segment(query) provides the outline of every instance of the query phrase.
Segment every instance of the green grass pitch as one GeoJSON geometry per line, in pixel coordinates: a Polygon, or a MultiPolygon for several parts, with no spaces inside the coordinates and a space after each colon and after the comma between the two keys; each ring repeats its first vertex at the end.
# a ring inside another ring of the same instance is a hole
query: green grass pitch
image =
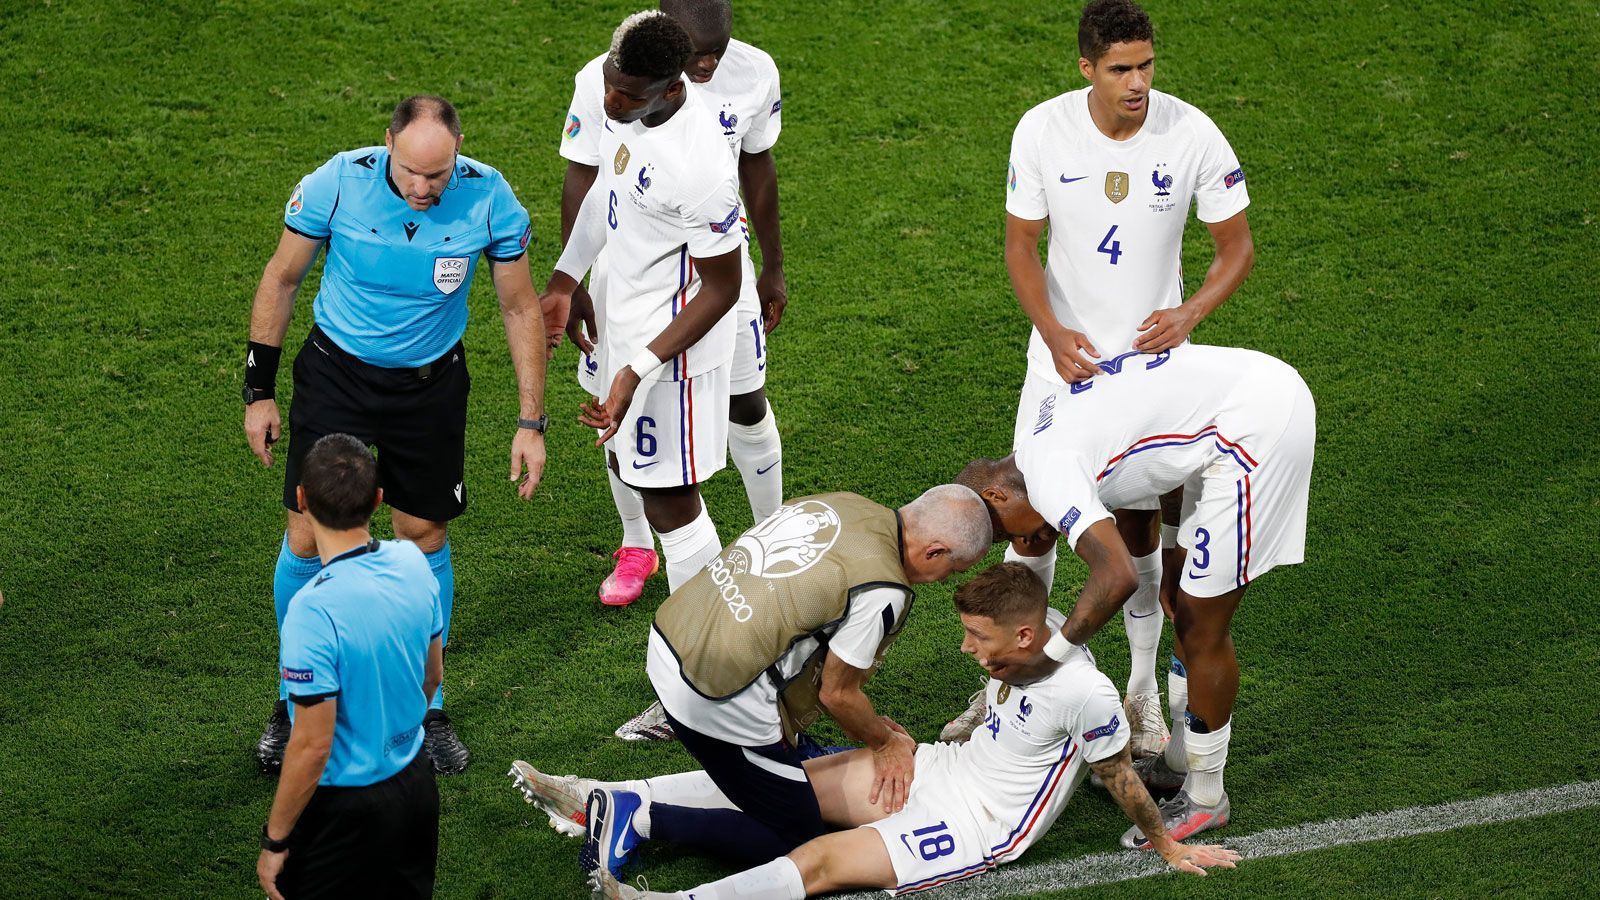
{"type": "MultiPolygon", "coordinates": [[[[537,278],[556,258],[559,134],[575,70],[604,47],[629,4],[39,1],[0,8],[0,137],[7,200],[0,216],[0,591],[0,894],[19,896],[255,897],[256,835],[274,789],[248,755],[275,692],[270,576],[282,525],[279,470],[263,471],[245,449],[238,398],[248,306],[293,184],[335,152],[380,140],[390,107],[408,92],[443,92],[461,106],[469,153],[502,169],[534,216],[537,278]]],[[[1248,171],[1259,263],[1242,290],[1195,334],[1199,342],[1257,347],[1297,365],[1318,398],[1320,428],[1306,565],[1275,571],[1248,594],[1235,629],[1244,674],[1229,776],[1237,833],[1600,777],[1600,593],[1594,535],[1600,531],[1600,236],[1595,143],[1600,133],[1600,15],[1592,2],[1150,2],[1159,35],[1156,85],[1206,109],[1229,137],[1248,171]]],[[[894,505],[953,475],[967,458],[1006,451],[1028,327],[1010,294],[1001,259],[1004,178],[1011,128],[1029,106],[1076,86],[1076,4],[738,1],[735,34],[772,52],[783,71],[785,131],[777,147],[792,306],[772,341],[771,397],[784,435],[788,494],[851,489],[894,505]]],[[[520,504],[504,480],[516,400],[499,317],[486,276],[471,292],[470,511],[451,528],[458,577],[447,703],[476,758],[466,776],[442,781],[441,897],[576,897],[576,846],[553,835],[502,777],[512,757],[600,776],[665,773],[688,764],[678,746],[623,746],[609,731],[651,699],[641,655],[663,580],[628,610],[601,609],[593,595],[617,536],[591,433],[577,425],[571,347],[552,365],[550,465],[535,501],[520,504]]],[[[1581,896],[1599,885],[1592,811],[1252,863],[1203,881],[1170,876],[1095,889],[1098,895],[1581,896]]],[[[960,656],[949,585],[931,587],[869,694],[927,740],[977,685],[977,668],[960,656]]],[[[1085,791],[1029,858],[1057,859],[1110,850],[1123,822],[1106,798],[1085,791]]],[[[667,849],[649,848],[643,866],[656,888],[685,888],[726,869],[667,849]]],[[[725,539],[749,524],[738,476],[730,468],[706,492],[725,539]]],[[[1115,621],[1093,646],[1114,681],[1126,677],[1126,645],[1115,621]]],[[[1184,257],[1192,291],[1210,258],[1205,232],[1193,222],[1184,257]]],[[[315,277],[303,288],[288,340],[296,347],[309,326],[315,277]]],[[[1082,570],[1065,570],[1055,601],[1068,606],[1082,570]]]]}

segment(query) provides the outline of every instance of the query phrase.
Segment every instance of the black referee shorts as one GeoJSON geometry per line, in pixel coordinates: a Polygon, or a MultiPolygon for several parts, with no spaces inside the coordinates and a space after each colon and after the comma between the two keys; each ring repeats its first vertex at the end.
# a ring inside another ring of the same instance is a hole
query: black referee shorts
{"type": "Polygon", "coordinates": [[[298,512],[296,493],[305,456],[318,439],[331,433],[348,433],[377,449],[378,478],[386,502],[393,508],[425,520],[446,522],[460,515],[468,505],[464,480],[465,430],[470,379],[461,342],[424,370],[383,368],[363,362],[336,345],[319,327],[313,327],[293,364],[294,392],[290,408],[284,506],[298,512]]]}
{"type": "Polygon", "coordinates": [[[416,758],[396,775],[374,785],[357,788],[318,786],[291,834],[289,852],[276,884],[286,900],[359,897],[424,898],[433,896],[438,845],[439,799],[431,762],[427,754],[419,751],[416,758]]]}

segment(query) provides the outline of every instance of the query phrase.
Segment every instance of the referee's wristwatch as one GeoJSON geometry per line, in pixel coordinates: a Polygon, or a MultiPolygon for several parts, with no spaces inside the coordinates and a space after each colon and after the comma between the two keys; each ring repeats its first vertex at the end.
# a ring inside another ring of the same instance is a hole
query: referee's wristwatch
{"type": "Polygon", "coordinates": [[[289,838],[280,841],[270,838],[267,824],[263,823],[260,839],[260,848],[271,853],[279,853],[286,852],[289,848],[289,838]]]}
{"type": "Polygon", "coordinates": [[[548,418],[547,414],[541,414],[537,419],[519,418],[517,423],[519,429],[530,429],[542,434],[545,434],[548,424],[548,418]]]}
{"type": "Polygon", "coordinates": [[[242,395],[243,403],[247,406],[259,400],[272,399],[275,397],[275,392],[271,390],[253,387],[247,384],[242,388],[242,395]]]}

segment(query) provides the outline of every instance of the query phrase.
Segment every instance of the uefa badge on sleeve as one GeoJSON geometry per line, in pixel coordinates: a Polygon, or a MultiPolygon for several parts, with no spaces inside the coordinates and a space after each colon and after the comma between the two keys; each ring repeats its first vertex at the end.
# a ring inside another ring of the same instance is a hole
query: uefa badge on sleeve
{"type": "Polygon", "coordinates": [[[303,205],[303,182],[297,185],[287,205],[287,216],[297,216],[302,211],[303,205]]]}

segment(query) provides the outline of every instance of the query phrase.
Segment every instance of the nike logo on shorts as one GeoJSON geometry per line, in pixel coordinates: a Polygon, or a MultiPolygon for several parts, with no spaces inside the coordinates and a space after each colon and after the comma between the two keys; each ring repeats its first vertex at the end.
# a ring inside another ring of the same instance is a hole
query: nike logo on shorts
{"type": "Polygon", "coordinates": [[[661,461],[659,459],[646,463],[642,464],[635,460],[632,464],[634,469],[643,469],[655,465],[661,461]]]}

